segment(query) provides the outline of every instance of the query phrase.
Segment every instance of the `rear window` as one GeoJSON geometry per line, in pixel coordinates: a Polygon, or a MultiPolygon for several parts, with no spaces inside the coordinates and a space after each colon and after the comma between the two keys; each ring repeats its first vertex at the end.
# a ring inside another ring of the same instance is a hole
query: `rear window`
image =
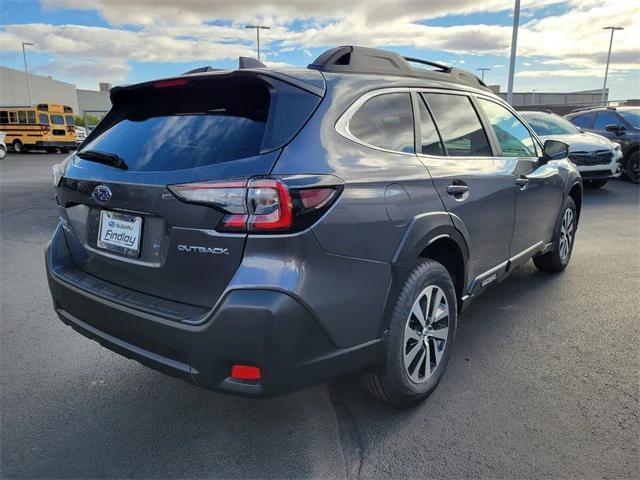
{"type": "Polygon", "coordinates": [[[222,163],[255,156],[282,146],[300,129],[320,99],[281,82],[272,81],[276,88],[274,101],[266,83],[251,77],[201,80],[183,86],[160,88],[145,86],[138,91],[121,91],[121,105],[116,105],[105,121],[109,124],[105,131],[103,124],[98,127],[100,134],[83,147],[82,151],[91,150],[117,154],[122,158],[130,171],[165,171],[186,169],[222,163]]]}

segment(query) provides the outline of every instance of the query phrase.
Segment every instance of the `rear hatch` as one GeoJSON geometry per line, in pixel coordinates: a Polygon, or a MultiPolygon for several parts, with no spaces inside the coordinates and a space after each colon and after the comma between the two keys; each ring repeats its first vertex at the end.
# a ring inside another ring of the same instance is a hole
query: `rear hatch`
{"type": "Polygon", "coordinates": [[[112,93],[113,108],[64,167],[56,190],[73,262],[81,270],[107,282],[144,294],[186,304],[207,307],[214,305],[235,273],[241,260],[246,233],[219,233],[215,229],[225,213],[209,206],[181,202],[166,186],[170,185],[260,176],[270,172],[283,146],[293,138],[312,114],[322,98],[317,83],[313,85],[282,75],[250,71],[235,71],[194,75],[114,89],[112,93]]]}

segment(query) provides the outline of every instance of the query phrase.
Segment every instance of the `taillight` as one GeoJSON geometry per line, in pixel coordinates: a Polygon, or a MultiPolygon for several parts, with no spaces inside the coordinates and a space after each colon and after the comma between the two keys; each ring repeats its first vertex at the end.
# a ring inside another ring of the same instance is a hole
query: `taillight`
{"type": "Polygon", "coordinates": [[[268,178],[255,178],[216,182],[203,182],[175,185],[168,187],[179,199],[186,202],[212,206],[225,213],[224,217],[216,227],[217,231],[236,232],[279,232],[297,230],[309,227],[337,196],[338,187],[334,186],[289,188],[285,182],[280,179],[268,178]]]}
{"type": "Polygon", "coordinates": [[[170,79],[172,80],[168,80],[158,81],[153,83],[153,88],[157,89],[184,86],[188,84],[188,80],[184,79],[170,79]]]}

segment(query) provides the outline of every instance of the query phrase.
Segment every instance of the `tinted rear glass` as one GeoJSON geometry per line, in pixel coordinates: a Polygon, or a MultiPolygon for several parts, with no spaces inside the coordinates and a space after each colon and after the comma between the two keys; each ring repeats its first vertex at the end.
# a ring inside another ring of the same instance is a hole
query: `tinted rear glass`
{"type": "Polygon", "coordinates": [[[215,164],[260,155],[269,111],[270,96],[265,86],[254,82],[250,84],[240,82],[233,85],[208,86],[204,85],[192,88],[164,88],[147,91],[130,104],[122,107],[118,121],[83,147],[83,151],[91,150],[118,154],[132,171],[162,171],[186,169],[215,164]]]}
{"type": "Polygon", "coordinates": [[[388,150],[400,152],[413,153],[415,149],[414,140],[414,131],[411,100],[409,93],[395,93],[375,96],[365,102],[349,121],[349,130],[354,136],[370,145],[388,150]]]}

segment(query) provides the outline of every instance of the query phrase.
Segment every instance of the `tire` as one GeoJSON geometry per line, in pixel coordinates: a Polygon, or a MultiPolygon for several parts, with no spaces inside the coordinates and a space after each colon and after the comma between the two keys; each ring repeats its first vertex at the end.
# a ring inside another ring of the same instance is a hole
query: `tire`
{"type": "Polygon", "coordinates": [[[2,145],[0,145],[0,160],[4,159],[6,157],[7,149],[2,145]]]}
{"type": "Polygon", "coordinates": [[[431,394],[439,382],[447,366],[454,340],[457,321],[457,298],[452,278],[444,266],[434,260],[426,259],[416,264],[409,274],[395,302],[382,343],[381,366],[375,371],[363,371],[360,376],[364,389],[375,398],[385,403],[398,407],[407,407],[422,401],[431,394]],[[420,318],[420,312],[427,313],[420,318]]]}
{"type": "Polygon", "coordinates": [[[625,169],[624,167],[625,175],[628,180],[636,184],[640,183],[640,151],[636,151],[631,154],[625,163],[625,169]]]}
{"type": "Polygon", "coordinates": [[[13,148],[16,153],[25,153],[26,151],[26,149],[20,140],[16,139],[17,140],[14,140],[12,144],[13,148]]]}
{"type": "Polygon", "coordinates": [[[584,182],[584,184],[585,188],[592,189],[596,189],[604,187],[608,182],[608,179],[602,179],[598,180],[588,180],[584,182]]]}
{"type": "Polygon", "coordinates": [[[550,273],[558,273],[564,270],[570,261],[571,256],[575,239],[575,235],[577,228],[577,215],[575,203],[571,197],[567,197],[563,206],[553,240],[553,249],[546,254],[533,257],[534,264],[539,270],[550,273]]]}

